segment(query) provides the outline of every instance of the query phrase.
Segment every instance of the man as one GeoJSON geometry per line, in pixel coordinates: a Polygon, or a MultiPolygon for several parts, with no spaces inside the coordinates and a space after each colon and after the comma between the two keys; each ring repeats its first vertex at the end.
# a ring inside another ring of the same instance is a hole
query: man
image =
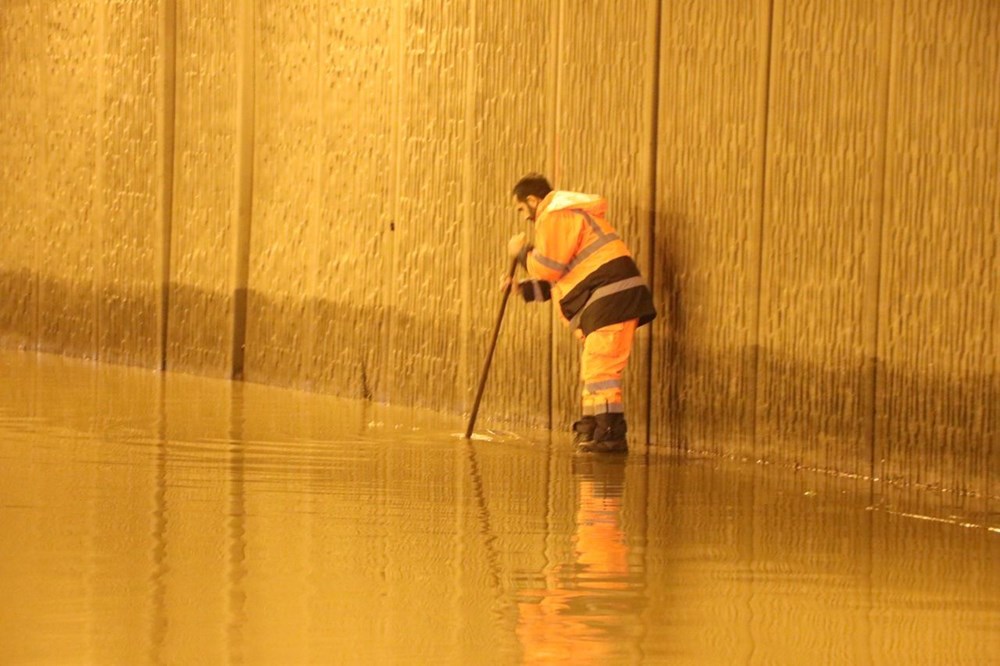
{"type": "Polygon", "coordinates": [[[513,236],[508,243],[509,255],[519,260],[531,279],[519,282],[520,292],[526,301],[543,301],[555,298],[565,322],[584,344],[581,359],[582,399],[582,418],[573,424],[577,450],[583,452],[627,452],[626,425],[622,395],[622,375],[630,353],[636,328],[652,321],[656,315],[651,294],[627,248],[606,219],[607,201],[595,195],[553,190],[546,178],[539,174],[529,174],[518,181],[512,192],[516,209],[523,218],[535,224],[534,242],[526,243],[524,232],[513,236]]]}

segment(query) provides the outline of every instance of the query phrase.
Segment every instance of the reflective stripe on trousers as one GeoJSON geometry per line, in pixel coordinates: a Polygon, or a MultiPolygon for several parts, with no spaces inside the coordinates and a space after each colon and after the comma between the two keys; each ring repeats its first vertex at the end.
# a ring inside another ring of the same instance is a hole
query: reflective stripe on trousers
{"type": "Polygon", "coordinates": [[[582,415],[591,415],[605,413],[624,413],[622,394],[622,376],[631,351],[637,320],[633,319],[625,322],[608,325],[592,332],[584,338],[581,360],[581,379],[583,383],[582,402],[582,415]]]}

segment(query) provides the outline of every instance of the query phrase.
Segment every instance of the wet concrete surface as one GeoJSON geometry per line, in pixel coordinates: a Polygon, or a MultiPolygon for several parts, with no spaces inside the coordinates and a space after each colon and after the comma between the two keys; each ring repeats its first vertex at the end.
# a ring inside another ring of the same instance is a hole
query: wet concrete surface
{"type": "Polygon", "coordinates": [[[462,419],[268,387],[89,363],[46,355],[0,352],[0,664],[205,664],[407,663],[970,664],[997,663],[1000,645],[1000,531],[987,519],[923,519],[877,499],[870,482],[636,449],[626,457],[575,456],[567,436],[480,429],[472,442],[461,439],[462,419]]]}

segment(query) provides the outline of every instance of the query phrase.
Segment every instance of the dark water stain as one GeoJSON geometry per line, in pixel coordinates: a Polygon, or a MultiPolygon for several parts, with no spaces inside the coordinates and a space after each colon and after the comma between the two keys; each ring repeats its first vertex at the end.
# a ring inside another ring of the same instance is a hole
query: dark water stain
{"type": "Polygon", "coordinates": [[[871,484],[850,479],[655,452],[634,452],[625,458],[575,457],[568,441],[547,434],[480,430],[471,442],[458,437],[465,425],[450,417],[250,384],[92,364],[44,355],[0,353],[0,587],[0,662],[5,663],[790,663],[989,663],[996,660],[1000,605],[1000,537],[994,520],[931,518],[897,498],[875,497],[871,484]]]}

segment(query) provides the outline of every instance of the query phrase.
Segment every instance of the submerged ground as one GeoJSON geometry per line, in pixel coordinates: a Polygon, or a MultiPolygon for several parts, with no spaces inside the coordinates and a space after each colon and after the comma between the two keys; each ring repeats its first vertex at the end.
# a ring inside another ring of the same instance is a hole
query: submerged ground
{"type": "Polygon", "coordinates": [[[567,437],[482,430],[472,443],[460,438],[461,419],[249,384],[107,366],[41,355],[0,353],[0,663],[200,664],[401,663],[689,663],[693,664],[806,663],[995,663],[1000,651],[1000,529],[989,512],[928,517],[897,507],[867,481],[639,450],[625,458],[575,457],[567,437]]]}

